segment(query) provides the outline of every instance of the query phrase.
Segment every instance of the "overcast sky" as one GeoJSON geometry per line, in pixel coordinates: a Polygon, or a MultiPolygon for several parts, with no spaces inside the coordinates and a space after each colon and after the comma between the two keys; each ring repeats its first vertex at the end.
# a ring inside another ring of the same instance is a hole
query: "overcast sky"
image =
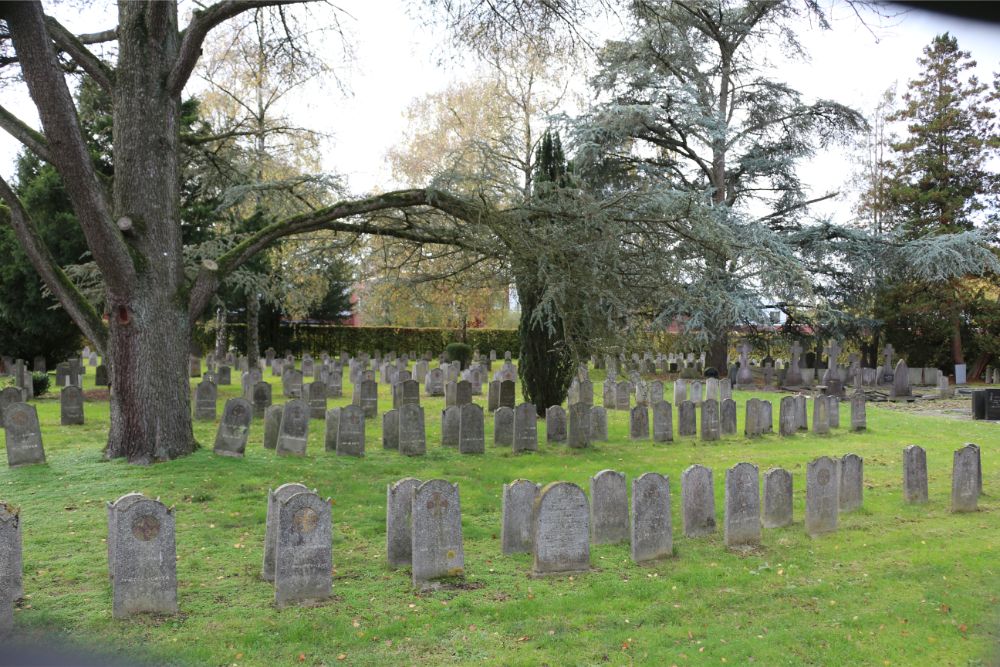
{"type": "MultiPolygon", "coordinates": [[[[316,86],[297,98],[290,112],[300,124],[331,135],[324,152],[324,170],[346,176],[351,190],[360,193],[393,187],[384,154],[403,136],[403,111],[414,98],[442,89],[451,81],[472,77],[472,64],[441,64],[445,34],[430,28],[418,18],[417,3],[400,0],[350,0],[336,3],[349,14],[342,19],[354,52],[354,63],[339,69],[350,91],[346,95],[335,85],[316,86]]],[[[994,25],[980,24],[913,9],[889,22],[867,17],[870,29],[861,24],[849,6],[835,3],[830,9],[834,29],[826,31],[803,24],[799,35],[811,58],[808,62],[777,63],[777,76],[810,98],[829,98],[867,112],[886,88],[898,82],[900,91],[918,72],[917,57],[936,34],[947,31],[958,37],[959,44],[979,62],[979,77],[990,81],[992,71],[1000,69],[1000,30],[994,25]]],[[[804,169],[803,176],[815,194],[841,189],[853,169],[843,148],[825,152],[804,169]]],[[[75,33],[105,29],[113,24],[112,4],[104,3],[50,8],[75,33]]],[[[37,120],[26,94],[8,86],[0,91],[5,105],[37,128],[37,120]]],[[[0,173],[10,176],[18,145],[0,132],[0,173]]],[[[840,217],[848,213],[844,202],[827,205],[826,210],[840,217]]],[[[621,28],[613,23],[597,27],[602,33],[613,34],[621,28]]],[[[332,46],[328,52],[330,60],[340,60],[341,48],[332,46]]]]}

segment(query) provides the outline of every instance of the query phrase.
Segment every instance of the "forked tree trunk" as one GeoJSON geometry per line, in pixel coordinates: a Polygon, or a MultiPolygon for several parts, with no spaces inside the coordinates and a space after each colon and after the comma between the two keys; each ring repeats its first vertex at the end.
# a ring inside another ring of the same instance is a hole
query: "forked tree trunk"
{"type": "Polygon", "coordinates": [[[179,214],[178,124],[180,101],[166,90],[166,82],[178,49],[176,6],[172,3],[140,3],[123,0],[119,3],[119,64],[114,92],[114,145],[115,167],[113,214],[125,234],[137,278],[132,288],[109,294],[111,378],[111,420],[106,456],[123,457],[136,464],[174,458],[192,452],[196,446],[192,428],[187,367],[190,333],[179,214]]]}

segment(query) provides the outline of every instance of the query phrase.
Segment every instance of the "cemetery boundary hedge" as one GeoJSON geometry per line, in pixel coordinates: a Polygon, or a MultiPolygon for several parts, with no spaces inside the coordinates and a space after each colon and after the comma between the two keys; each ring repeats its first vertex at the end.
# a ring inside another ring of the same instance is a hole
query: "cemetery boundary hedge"
{"type": "MultiPolygon", "coordinates": [[[[289,349],[297,356],[307,352],[315,356],[325,351],[334,355],[343,350],[353,354],[361,352],[390,351],[401,353],[430,351],[437,356],[449,343],[464,342],[462,329],[373,326],[358,327],[314,324],[283,324],[275,329],[261,331],[261,351],[271,346],[280,354],[289,349]]],[[[486,355],[492,348],[501,357],[509,349],[514,357],[518,355],[519,341],[516,329],[497,329],[478,328],[465,330],[465,343],[486,355]]],[[[245,353],[245,325],[241,323],[227,324],[227,344],[245,353]]],[[[196,343],[205,351],[214,349],[216,331],[199,327],[195,335],[196,343]]]]}

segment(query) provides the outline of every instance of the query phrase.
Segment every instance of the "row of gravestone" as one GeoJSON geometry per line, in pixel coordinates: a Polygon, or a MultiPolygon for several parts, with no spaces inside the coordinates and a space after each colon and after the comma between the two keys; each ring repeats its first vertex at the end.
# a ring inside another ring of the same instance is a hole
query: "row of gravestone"
{"type": "MultiPolygon", "coordinates": [[[[83,391],[79,386],[72,385],[64,387],[60,390],[60,419],[61,425],[81,425],[85,423],[84,410],[84,396],[83,391]]],[[[19,404],[24,405],[20,390],[15,387],[7,387],[0,391],[0,427],[6,428],[6,422],[4,418],[8,406],[19,404]]],[[[37,422],[37,414],[34,421],[37,422]]]]}
{"type": "MultiPolygon", "coordinates": [[[[641,562],[673,555],[669,478],[652,472],[633,480],[631,506],[628,502],[625,475],[606,469],[590,479],[591,501],[578,486],[564,481],[542,487],[519,479],[503,488],[501,541],[503,554],[531,551],[534,576],[584,571],[590,567],[589,544],[630,542],[633,560],[641,562]]],[[[107,555],[115,619],[145,612],[172,614],[177,612],[175,520],[170,508],[139,493],[130,493],[107,505],[108,532],[107,555]]],[[[276,607],[322,600],[330,595],[332,584],[332,523],[330,502],[300,484],[285,484],[268,493],[262,578],[273,582],[276,607]]],[[[459,487],[442,480],[421,481],[408,477],[387,487],[386,518],[387,557],[390,567],[410,567],[414,586],[465,573],[459,487]]],[[[739,463],[726,471],[723,534],[728,548],[751,548],[760,545],[761,528],[783,527],[792,523],[792,474],[774,468],[765,475],[762,508],[758,467],[750,463],[739,463]]],[[[823,456],[807,464],[805,530],[813,536],[837,530],[839,513],[859,509],[863,501],[863,460],[850,453],[839,460],[823,456]]],[[[19,509],[0,502],[0,631],[12,627],[14,603],[23,596],[21,519],[19,509]]],[[[688,538],[716,532],[715,494],[711,469],[693,464],[681,476],[683,531],[688,538]]],[[[952,512],[975,512],[983,489],[980,447],[970,443],[953,453],[952,512]]],[[[927,502],[926,454],[922,448],[912,445],[903,451],[903,496],[907,503],[927,502]]]]}

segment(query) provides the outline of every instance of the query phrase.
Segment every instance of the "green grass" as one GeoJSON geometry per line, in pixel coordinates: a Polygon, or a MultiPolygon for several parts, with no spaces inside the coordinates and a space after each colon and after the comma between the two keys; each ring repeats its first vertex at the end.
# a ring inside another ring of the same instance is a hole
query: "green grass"
{"type": "MultiPolygon", "coordinates": [[[[206,447],[181,460],[143,468],[100,459],[108,416],[108,403],[87,402],[85,426],[60,427],[57,399],[37,400],[48,465],[0,471],[0,499],[22,507],[26,601],[14,615],[19,635],[51,635],[152,656],[155,661],[202,665],[471,664],[702,664],[941,665],[992,664],[996,661],[1000,526],[1000,431],[995,425],[900,413],[869,405],[867,433],[851,433],[842,427],[828,436],[727,438],[711,445],[688,439],[665,445],[628,441],[626,412],[609,411],[610,441],[582,451],[544,443],[544,423],[539,424],[540,452],[515,456],[491,445],[492,419],[487,419],[487,454],[467,457],[439,446],[441,399],[421,398],[427,414],[428,454],[412,460],[381,449],[380,419],[368,422],[366,458],[342,458],[323,451],[322,422],[313,421],[307,459],[279,458],[262,447],[262,422],[254,421],[245,460],[213,456],[214,423],[196,423],[196,435],[206,447]],[[625,472],[629,480],[648,470],[667,474],[671,484],[676,557],[648,567],[632,564],[627,545],[593,547],[591,573],[570,578],[530,579],[530,555],[501,556],[499,541],[502,484],[520,477],[543,483],[565,479],[588,489],[588,477],[605,467],[625,472]],[[107,571],[105,502],[136,489],[176,507],[180,615],[113,621],[107,571]],[[273,587],[259,579],[268,488],[299,480],[334,500],[334,599],[318,608],[273,609],[273,587]],[[462,497],[466,584],[419,595],[411,589],[408,571],[392,571],[384,564],[385,485],[405,476],[458,482],[462,497]],[[742,460],[793,472],[795,523],[789,528],[763,531],[763,547],[751,555],[726,552],[720,536],[688,540],[681,535],[679,480],[682,469],[696,462],[713,468],[721,528],[724,470],[742,460]],[[841,517],[839,532],[814,540],[803,529],[805,463],[819,455],[861,454],[866,464],[864,509],[841,517]],[[976,514],[952,515],[949,511],[951,453],[967,441],[982,446],[985,495],[976,514]],[[931,501],[922,507],[901,502],[901,451],[909,443],[927,449],[931,501]]],[[[238,383],[220,390],[220,416],[224,399],[238,394],[238,383]]],[[[386,387],[380,385],[380,409],[392,404],[386,387]]],[[[742,431],[743,403],[751,394],[737,393],[742,431]]],[[[849,423],[848,405],[842,406],[842,424],[849,423]]]]}

